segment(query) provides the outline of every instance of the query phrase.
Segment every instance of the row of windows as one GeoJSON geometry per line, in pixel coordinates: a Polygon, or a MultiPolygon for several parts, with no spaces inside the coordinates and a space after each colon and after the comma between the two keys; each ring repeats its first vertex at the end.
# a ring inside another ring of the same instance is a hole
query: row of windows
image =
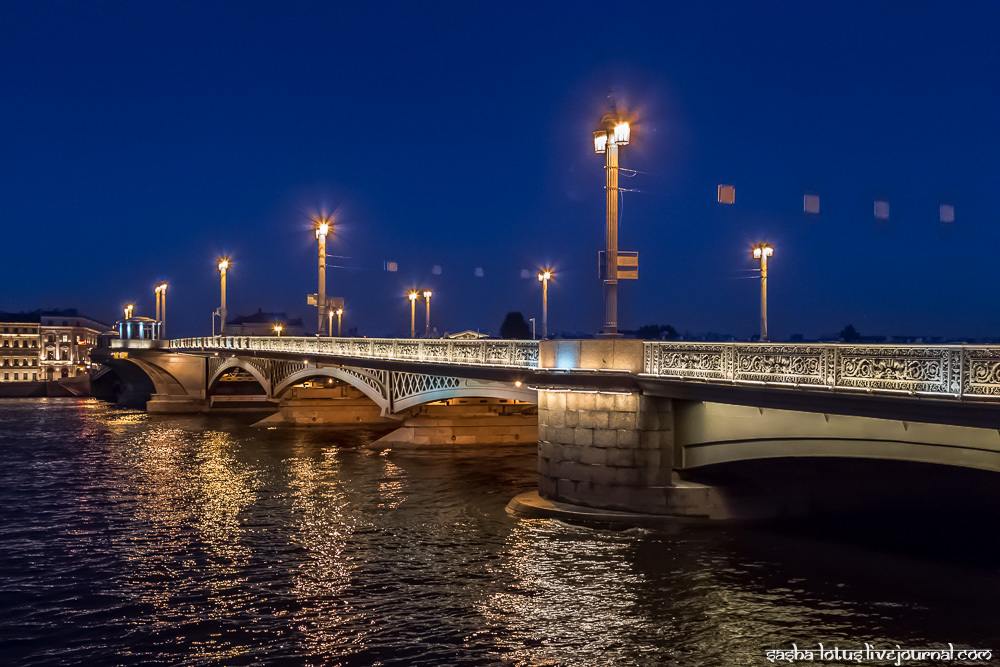
{"type": "Polygon", "coordinates": [[[36,333],[37,335],[38,330],[37,328],[23,327],[3,327],[3,333],[23,333],[27,334],[32,333],[36,333]]]}
{"type": "MultiPolygon", "coordinates": [[[[23,373],[13,372],[13,380],[29,380],[27,371],[23,373]]],[[[10,373],[4,372],[4,381],[10,381],[10,373]]],[[[31,372],[31,380],[37,381],[37,372],[31,372]]]]}
{"type": "Polygon", "coordinates": [[[34,366],[38,365],[35,359],[18,359],[3,359],[2,365],[6,367],[9,366],[34,366]]]}
{"type": "Polygon", "coordinates": [[[30,339],[26,340],[16,339],[12,341],[6,338],[3,342],[3,347],[26,347],[38,348],[38,341],[34,339],[30,339]]]}

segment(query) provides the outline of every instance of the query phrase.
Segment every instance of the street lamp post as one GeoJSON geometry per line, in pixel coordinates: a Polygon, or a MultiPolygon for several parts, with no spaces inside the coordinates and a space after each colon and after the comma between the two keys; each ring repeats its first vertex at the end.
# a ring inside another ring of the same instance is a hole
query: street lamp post
{"type": "Polygon", "coordinates": [[[279,338],[283,329],[284,328],[282,324],[275,324],[273,327],[274,331],[279,338]]]}
{"type": "Polygon", "coordinates": [[[341,335],[341,329],[342,315],[344,311],[343,308],[339,308],[336,310],[338,327],[337,330],[337,336],[340,337],[341,335]]]}
{"type": "Polygon", "coordinates": [[[334,312],[332,309],[328,311],[328,321],[329,319],[328,326],[328,331],[330,336],[332,336],[332,322],[334,314],[334,312]]]}
{"type": "Polygon", "coordinates": [[[130,303],[125,306],[124,311],[125,319],[129,319],[132,317],[132,313],[134,308],[134,304],[130,303]]]}
{"type": "Polygon", "coordinates": [[[418,293],[414,290],[408,293],[408,298],[410,302],[411,308],[411,316],[410,337],[411,339],[415,338],[415,302],[418,297],[418,293]]]}
{"type": "Polygon", "coordinates": [[[535,330],[536,319],[534,318],[529,318],[530,323],[531,321],[532,329],[532,339],[533,341],[536,337],[535,330]]]}
{"type": "Polygon", "coordinates": [[[605,266],[605,316],[604,335],[608,337],[618,337],[617,309],[618,247],[618,200],[619,194],[618,181],[619,161],[618,157],[619,147],[628,145],[630,137],[630,126],[615,109],[605,114],[598,129],[594,133],[594,143],[595,153],[606,155],[606,237],[605,266]]]}
{"type": "Polygon", "coordinates": [[[154,288],[157,299],[157,308],[156,319],[160,322],[159,329],[160,338],[163,339],[165,331],[165,308],[166,294],[168,283],[162,282],[154,288]]]}
{"type": "Polygon", "coordinates": [[[332,223],[332,217],[323,216],[319,216],[313,219],[316,226],[315,233],[318,240],[318,292],[317,296],[318,316],[318,333],[322,335],[322,328],[327,310],[326,293],[326,238],[332,223]]]}
{"type": "Polygon", "coordinates": [[[223,257],[218,259],[218,267],[220,274],[220,286],[221,300],[219,312],[220,316],[220,335],[224,335],[224,331],[227,313],[226,308],[226,277],[229,266],[229,257],[223,257]]]}
{"type": "Polygon", "coordinates": [[[538,273],[538,280],[542,283],[543,287],[543,340],[547,340],[547,285],[552,275],[551,269],[546,269],[538,273]]]}
{"type": "Polygon", "coordinates": [[[425,338],[429,338],[430,334],[430,308],[431,298],[433,293],[429,290],[425,290],[423,293],[426,303],[425,328],[425,338]]]}
{"type": "Polygon", "coordinates": [[[768,258],[772,256],[774,251],[773,247],[765,242],[762,242],[753,247],[753,258],[760,260],[761,282],[761,304],[760,327],[760,342],[768,342],[767,317],[767,266],[768,258]]]}

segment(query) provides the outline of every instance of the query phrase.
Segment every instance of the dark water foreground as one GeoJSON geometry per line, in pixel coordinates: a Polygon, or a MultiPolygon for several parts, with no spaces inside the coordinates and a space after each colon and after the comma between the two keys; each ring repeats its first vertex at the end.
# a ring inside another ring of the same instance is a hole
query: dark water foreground
{"type": "Polygon", "coordinates": [[[209,418],[158,418],[111,408],[95,400],[28,399],[0,402],[0,662],[15,665],[769,665],[766,649],[824,645],[855,649],[867,642],[880,646],[935,647],[948,643],[1000,649],[1000,577],[995,563],[866,547],[824,537],[733,526],[680,526],[666,530],[595,530],[542,520],[517,520],[503,511],[511,496],[534,487],[535,447],[372,453],[359,446],[370,436],[360,431],[255,428],[209,418]]]}

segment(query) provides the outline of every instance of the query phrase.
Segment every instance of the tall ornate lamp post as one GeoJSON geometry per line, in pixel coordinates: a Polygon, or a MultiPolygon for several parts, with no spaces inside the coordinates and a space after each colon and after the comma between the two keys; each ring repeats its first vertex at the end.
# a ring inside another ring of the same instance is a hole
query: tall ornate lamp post
{"type": "Polygon", "coordinates": [[[124,307],[124,313],[125,319],[129,319],[132,317],[132,313],[134,308],[134,304],[130,303],[124,307]]]}
{"type": "Polygon", "coordinates": [[[315,233],[318,240],[318,292],[317,296],[318,316],[318,334],[322,335],[322,329],[328,305],[326,299],[326,281],[325,277],[326,267],[326,238],[332,224],[332,217],[322,216],[317,216],[313,221],[315,225],[315,233]]]}
{"type": "Polygon", "coordinates": [[[220,274],[220,286],[221,300],[219,312],[220,314],[220,335],[224,335],[224,331],[227,313],[226,308],[226,277],[230,262],[228,257],[223,257],[218,259],[218,267],[220,274]]]}
{"type": "Polygon", "coordinates": [[[551,269],[546,269],[538,273],[538,280],[542,283],[543,287],[543,340],[547,340],[547,285],[552,275],[551,269]]]}
{"type": "Polygon", "coordinates": [[[340,337],[341,335],[341,329],[342,315],[344,311],[343,308],[338,308],[336,311],[338,327],[337,330],[337,336],[340,337]]]}
{"type": "Polygon", "coordinates": [[[273,327],[274,331],[279,338],[283,329],[284,328],[282,324],[275,324],[273,327]]]}
{"type": "Polygon", "coordinates": [[[417,291],[413,290],[408,293],[408,298],[410,302],[411,308],[411,316],[410,337],[411,339],[415,338],[415,303],[418,297],[417,291]]]}
{"type": "Polygon", "coordinates": [[[765,242],[762,242],[753,247],[753,258],[760,260],[761,282],[761,304],[760,327],[760,342],[768,342],[767,317],[767,266],[768,258],[772,256],[774,251],[773,247],[765,242]]]}
{"type": "Polygon", "coordinates": [[[423,294],[426,304],[425,327],[425,338],[429,338],[430,334],[430,308],[431,298],[433,294],[431,290],[424,290],[423,294]]]}
{"type": "Polygon", "coordinates": [[[165,330],[165,300],[168,283],[162,282],[155,286],[154,290],[156,294],[156,318],[159,322],[160,338],[163,339],[165,330]]]}
{"type": "Polygon", "coordinates": [[[617,309],[618,251],[618,200],[619,196],[618,181],[619,162],[618,157],[619,147],[628,145],[630,137],[630,126],[615,109],[605,114],[598,129],[594,133],[594,153],[606,155],[606,232],[605,271],[605,315],[604,336],[615,338],[618,334],[617,309]]]}

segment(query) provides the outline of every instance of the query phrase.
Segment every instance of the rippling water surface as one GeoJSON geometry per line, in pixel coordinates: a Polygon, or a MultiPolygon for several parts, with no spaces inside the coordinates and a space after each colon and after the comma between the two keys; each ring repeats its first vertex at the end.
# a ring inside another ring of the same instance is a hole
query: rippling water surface
{"type": "Polygon", "coordinates": [[[370,435],[363,431],[301,428],[260,429],[217,418],[157,417],[112,408],[95,400],[42,399],[0,401],[0,654],[8,665],[264,664],[395,665],[766,665],[765,649],[825,643],[856,647],[864,641],[913,647],[952,642],[975,646],[1000,645],[997,569],[940,562],[751,529],[718,526],[681,526],[668,530],[604,531],[508,516],[503,508],[513,495],[534,488],[534,446],[374,453],[362,447],[370,435]]]}

